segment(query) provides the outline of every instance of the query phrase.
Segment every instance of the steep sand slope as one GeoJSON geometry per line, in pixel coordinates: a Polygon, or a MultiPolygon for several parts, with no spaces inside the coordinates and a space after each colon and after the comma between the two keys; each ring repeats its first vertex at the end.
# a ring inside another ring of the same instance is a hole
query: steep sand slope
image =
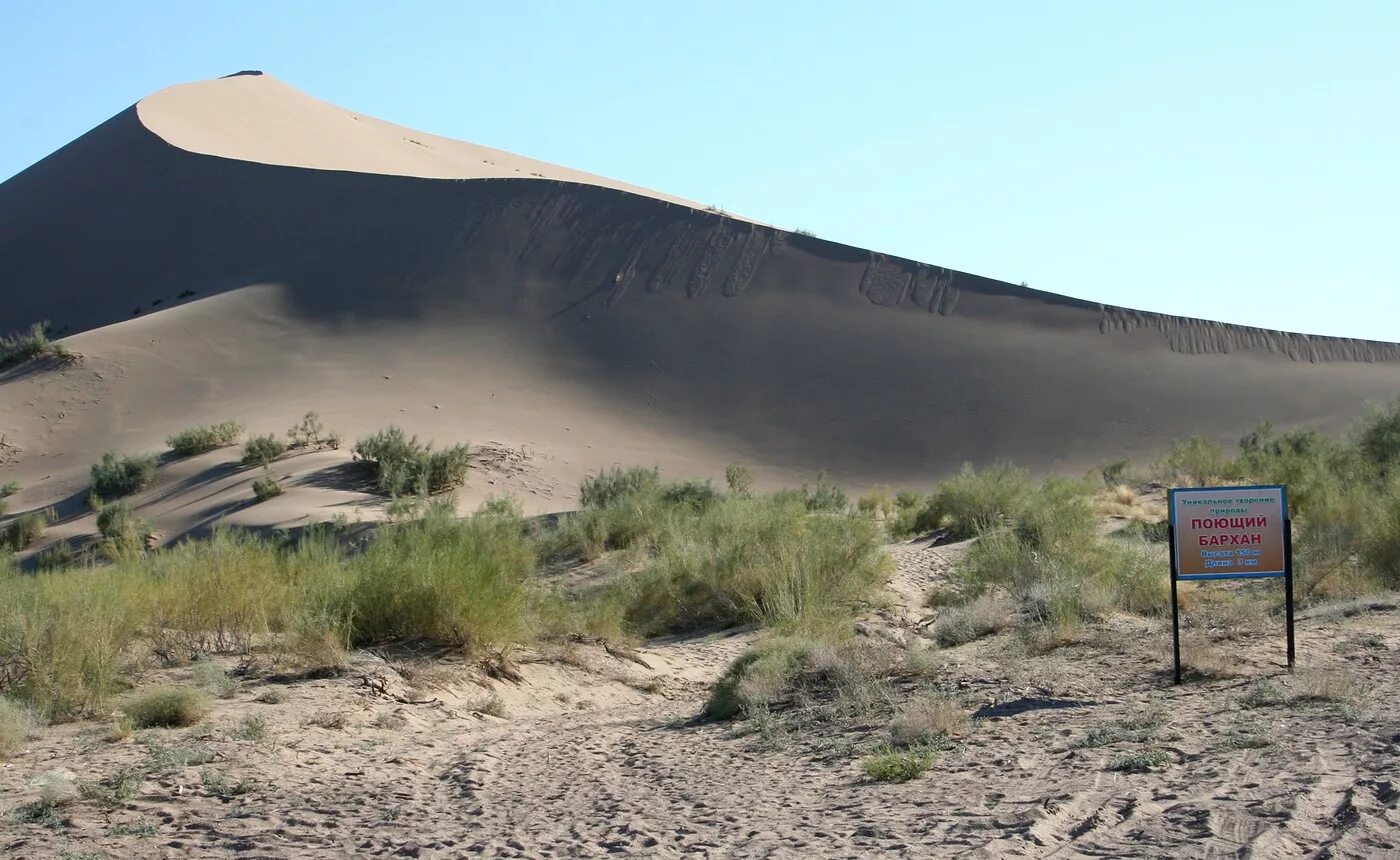
{"type": "Polygon", "coordinates": [[[169,89],[120,114],[0,187],[0,329],[51,319],[86,361],[65,371],[16,371],[0,377],[0,433],[6,434],[6,472],[30,486],[20,508],[80,495],[87,467],[105,450],[158,449],[166,435],[192,423],[237,418],[259,432],[279,432],[310,408],[351,438],[391,422],[441,441],[489,441],[530,451],[532,509],[568,507],[577,475],[612,462],[661,464],[675,474],[717,474],[732,459],[759,465],[770,480],[809,477],[818,467],[855,486],[881,481],[923,487],[965,462],[1007,457],[1041,469],[1076,469],[1115,455],[1154,453],[1174,438],[1198,432],[1229,440],[1262,418],[1340,429],[1370,400],[1400,390],[1400,345],[1311,337],[1108,308],[754,224],[597,178],[405,130],[324,105],[266,76],[245,75],[169,89]]]}

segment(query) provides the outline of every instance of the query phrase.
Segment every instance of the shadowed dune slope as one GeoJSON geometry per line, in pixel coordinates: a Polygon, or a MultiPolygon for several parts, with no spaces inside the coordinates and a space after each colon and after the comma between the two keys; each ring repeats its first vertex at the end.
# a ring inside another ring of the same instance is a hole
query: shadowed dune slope
{"type": "Polygon", "coordinates": [[[86,361],[70,370],[11,372],[0,379],[0,430],[12,445],[7,472],[74,491],[102,449],[156,449],[167,434],[191,423],[237,417],[259,430],[281,430],[306,409],[317,409],[350,437],[390,422],[443,441],[488,439],[532,448],[538,468],[560,488],[531,507],[566,507],[577,475],[611,462],[654,462],[678,471],[715,474],[730,460],[750,461],[772,480],[828,468],[839,481],[924,486],[965,462],[1008,458],[1042,469],[1073,469],[1117,455],[1152,453],[1177,437],[1199,432],[1230,440],[1260,419],[1338,429],[1354,418],[1364,402],[1400,391],[1400,345],[1289,334],[1105,307],[775,229],[596,177],[392,126],[309,98],[267,76],[245,75],[168,89],[122,113],[0,186],[0,328],[49,319],[86,361]]]}

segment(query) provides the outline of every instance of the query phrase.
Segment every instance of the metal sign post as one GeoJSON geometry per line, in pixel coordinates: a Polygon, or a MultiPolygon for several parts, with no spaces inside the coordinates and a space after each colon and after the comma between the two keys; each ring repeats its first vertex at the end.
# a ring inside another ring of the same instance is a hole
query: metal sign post
{"type": "Polygon", "coordinates": [[[1291,672],[1295,661],[1291,522],[1287,516],[1286,487],[1279,485],[1235,487],[1187,488],[1171,489],[1169,495],[1170,519],[1168,530],[1171,576],[1174,683],[1181,684],[1180,632],[1178,582],[1241,578],[1283,578],[1285,586],[1286,636],[1287,665],[1291,672]]]}

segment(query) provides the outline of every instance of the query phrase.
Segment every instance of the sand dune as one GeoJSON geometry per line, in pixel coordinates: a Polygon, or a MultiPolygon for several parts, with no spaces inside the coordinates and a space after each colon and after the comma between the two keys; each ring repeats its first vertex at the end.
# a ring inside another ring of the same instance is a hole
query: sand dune
{"type": "MultiPolygon", "coordinates": [[[[855,489],[879,481],[924,488],[965,462],[1009,458],[1039,469],[1075,470],[1112,456],[1155,454],[1172,439],[1199,432],[1229,441],[1260,419],[1339,429],[1369,400],[1400,390],[1400,345],[1274,332],[1105,307],[772,228],[605,179],[405,129],[319,102],[266,75],[243,75],[164,89],[0,186],[0,329],[50,319],[85,361],[67,370],[20,369],[0,377],[0,432],[6,437],[6,472],[28,486],[20,506],[47,504],[81,492],[87,468],[105,450],[159,450],[166,435],[194,423],[236,418],[258,432],[279,432],[311,408],[350,438],[390,423],[441,441],[488,441],[530,451],[530,484],[473,484],[473,498],[504,488],[523,492],[532,511],[569,507],[578,476],[609,463],[658,463],[674,474],[718,476],[727,461],[748,461],[769,481],[804,479],[822,467],[855,489]]],[[[308,507],[326,515],[342,502],[307,498],[308,507]]]]}

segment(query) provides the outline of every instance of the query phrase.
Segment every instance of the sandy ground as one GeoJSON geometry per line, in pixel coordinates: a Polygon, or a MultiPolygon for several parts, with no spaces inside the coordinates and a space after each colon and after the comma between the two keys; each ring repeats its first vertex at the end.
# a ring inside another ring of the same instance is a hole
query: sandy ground
{"type": "MultiPolygon", "coordinates": [[[[1400,722],[1389,705],[1399,693],[1400,615],[1391,601],[1346,614],[1322,612],[1299,622],[1299,674],[1289,678],[1281,667],[1281,631],[1259,630],[1216,645],[1233,663],[1233,677],[1169,685],[1167,631],[1161,623],[1123,621],[1096,631],[1090,642],[1029,658],[1004,636],[940,652],[936,681],[974,714],[973,727],[920,778],[905,784],[873,784],[860,775],[860,755],[882,737],[883,725],[851,725],[832,735],[765,742],[736,725],[696,721],[709,682],[753,638],[750,632],[646,644],[636,655],[647,667],[589,645],[520,656],[521,682],[495,681],[452,659],[361,653],[352,672],[341,678],[285,683],[253,677],[200,728],[147,732],[115,744],[101,740],[102,725],[78,724],[43,730],[24,753],[0,766],[0,851],[14,857],[210,857],[489,856],[908,857],[1380,857],[1400,852],[1400,791],[1393,778],[1400,722]],[[36,797],[29,781],[57,767],[91,782],[152,759],[151,748],[202,748],[211,762],[149,773],[133,798],[109,804],[81,801],[65,809],[67,825],[18,824],[12,811],[36,797]],[[1111,758],[1138,745],[1075,748],[1091,729],[1154,712],[1163,715],[1159,742],[1169,757],[1158,773],[1109,771],[1111,758]],[[1261,677],[1289,690],[1313,682],[1319,673],[1352,678],[1367,690],[1359,710],[1322,702],[1243,707],[1242,698],[1261,677]],[[251,713],[268,721],[266,740],[238,740],[236,726],[251,713]],[[279,705],[255,701],[272,687],[287,695],[279,705]]],[[[962,548],[900,545],[892,594],[919,591],[935,580],[962,548]]],[[[867,624],[891,635],[914,635],[919,627],[895,619],[927,613],[896,598],[867,624]]],[[[188,669],[156,671],[150,680],[187,673],[188,669]]]]}

